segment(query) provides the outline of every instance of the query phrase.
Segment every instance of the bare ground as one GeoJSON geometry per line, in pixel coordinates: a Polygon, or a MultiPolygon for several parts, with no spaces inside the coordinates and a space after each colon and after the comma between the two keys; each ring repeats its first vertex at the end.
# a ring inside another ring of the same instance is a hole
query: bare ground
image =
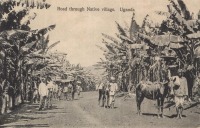
{"type": "Polygon", "coordinates": [[[122,97],[116,99],[115,109],[107,109],[99,106],[97,101],[98,93],[96,92],[83,92],[79,100],[69,101],[62,100],[60,101],[54,101],[53,108],[49,110],[38,111],[38,104],[27,104],[22,106],[21,109],[17,110],[9,115],[4,116],[0,116],[0,127],[22,128],[23,127],[41,127],[64,128],[88,127],[91,128],[97,127],[100,128],[110,128],[114,127],[119,128],[154,128],[196,128],[200,127],[200,104],[190,104],[185,106],[184,115],[183,119],[176,119],[176,115],[175,108],[171,106],[171,110],[167,109],[164,110],[165,114],[165,119],[158,119],[156,115],[157,111],[155,104],[157,102],[145,99],[142,105],[142,115],[137,117],[136,112],[136,105],[135,98],[130,98],[125,101],[122,97]]]}

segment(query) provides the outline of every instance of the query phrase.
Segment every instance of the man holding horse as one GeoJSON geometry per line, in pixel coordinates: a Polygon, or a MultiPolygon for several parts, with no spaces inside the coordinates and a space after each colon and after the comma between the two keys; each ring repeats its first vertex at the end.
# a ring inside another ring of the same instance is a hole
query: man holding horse
{"type": "Polygon", "coordinates": [[[187,81],[185,77],[183,77],[183,72],[180,68],[178,71],[178,77],[175,77],[176,81],[174,83],[174,97],[175,95],[174,99],[176,107],[177,114],[177,118],[182,118],[183,107],[184,103],[186,97],[188,97],[188,90],[187,81]]]}

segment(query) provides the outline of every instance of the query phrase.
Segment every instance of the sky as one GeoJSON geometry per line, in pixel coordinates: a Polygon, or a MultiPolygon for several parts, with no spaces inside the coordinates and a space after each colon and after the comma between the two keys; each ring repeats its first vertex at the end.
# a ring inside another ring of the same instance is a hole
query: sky
{"type": "MultiPolygon", "coordinates": [[[[55,42],[60,41],[60,43],[50,50],[54,51],[67,53],[67,59],[73,64],[79,64],[79,63],[83,66],[90,66],[101,60],[99,58],[104,58],[103,53],[96,45],[103,46],[102,41],[103,38],[102,33],[104,33],[115,37],[115,33],[117,33],[117,27],[115,21],[119,23],[122,26],[130,26],[132,16],[133,12],[121,12],[119,7],[128,8],[135,8],[135,18],[138,24],[141,25],[143,19],[148,13],[151,19],[155,22],[159,22],[164,17],[156,15],[154,11],[167,11],[168,0],[46,0],[52,5],[49,9],[45,10],[31,10],[37,13],[37,17],[31,22],[31,28],[34,29],[43,28],[56,23],[56,29],[50,32],[49,31],[50,41],[49,45],[55,42]],[[116,10],[113,12],[98,12],[86,11],[82,12],[64,11],[58,11],[56,7],[70,8],[68,7],[79,8],[84,7],[85,9],[88,7],[102,8],[106,7],[109,8],[113,8],[116,10]]],[[[196,14],[200,8],[199,6],[200,2],[199,0],[187,0],[183,0],[187,5],[188,9],[196,14]]]]}

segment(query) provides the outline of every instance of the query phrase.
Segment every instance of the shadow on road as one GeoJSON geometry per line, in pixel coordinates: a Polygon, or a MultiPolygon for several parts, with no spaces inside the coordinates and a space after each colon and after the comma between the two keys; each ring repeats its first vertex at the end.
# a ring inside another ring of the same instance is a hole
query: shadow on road
{"type": "MultiPolygon", "coordinates": [[[[166,117],[171,118],[176,118],[177,116],[177,114],[175,114],[168,116],[169,115],[165,115],[166,117]]],[[[182,115],[182,117],[188,117],[186,115],[182,115]]]]}
{"type": "Polygon", "coordinates": [[[195,112],[193,113],[200,114],[200,112],[195,112]]]}
{"type": "Polygon", "coordinates": [[[26,127],[24,128],[35,127],[49,127],[49,125],[47,124],[26,124],[24,125],[13,125],[1,126],[3,128],[10,127],[8,128],[12,127],[17,128],[21,128],[26,127]]]}
{"type": "MultiPolygon", "coordinates": [[[[142,113],[142,115],[149,116],[153,116],[153,117],[158,115],[154,113],[142,113]]],[[[168,115],[164,115],[165,117],[172,118],[176,118],[178,116],[175,114],[171,115],[170,116],[168,115]]],[[[182,115],[182,117],[186,117],[186,115],[182,115]]]]}
{"type": "Polygon", "coordinates": [[[196,106],[200,104],[199,102],[192,104],[184,109],[185,110],[187,110],[196,106]]]}
{"type": "MultiPolygon", "coordinates": [[[[38,110],[39,104],[24,104],[22,105],[14,110],[14,111],[8,114],[4,115],[0,115],[0,127],[47,127],[47,125],[45,124],[35,124],[31,125],[33,124],[19,125],[12,125],[12,126],[8,124],[13,123],[19,121],[26,121],[39,119],[52,118],[52,116],[50,117],[31,117],[32,115],[37,114],[46,114],[50,112],[45,110],[39,111],[38,110]]],[[[52,106],[52,108],[46,110],[62,109],[60,108],[55,107],[57,106],[52,106]]]]}
{"type": "Polygon", "coordinates": [[[142,115],[149,116],[153,116],[153,117],[158,115],[154,113],[142,113],[142,115]]]}

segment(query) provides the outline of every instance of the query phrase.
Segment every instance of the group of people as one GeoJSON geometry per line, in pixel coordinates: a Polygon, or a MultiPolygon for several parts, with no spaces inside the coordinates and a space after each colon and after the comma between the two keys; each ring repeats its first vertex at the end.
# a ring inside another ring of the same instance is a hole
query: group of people
{"type": "MultiPolygon", "coordinates": [[[[172,76],[169,81],[173,82],[171,88],[169,96],[171,93],[173,96],[173,101],[175,104],[176,109],[177,113],[177,118],[182,118],[183,110],[186,101],[190,101],[189,95],[188,82],[184,74],[185,73],[183,69],[178,69],[177,74],[176,76],[172,76]]],[[[98,88],[99,93],[98,104],[101,106],[105,106],[106,103],[107,105],[107,107],[110,108],[114,105],[115,101],[116,92],[118,91],[118,86],[116,81],[114,77],[111,77],[110,80],[105,82],[105,80],[99,84],[97,90],[98,88]]],[[[198,89],[200,89],[200,73],[199,73],[195,80],[193,90],[198,89]]]]}
{"type": "Polygon", "coordinates": [[[66,82],[65,86],[62,88],[60,88],[59,93],[59,101],[60,99],[63,91],[64,97],[65,99],[69,101],[72,100],[74,100],[74,96],[76,92],[79,100],[80,96],[80,92],[82,91],[81,85],[80,87],[81,82],[79,81],[76,82],[76,84],[73,84],[71,80],[70,82],[66,82]]]}
{"type": "Polygon", "coordinates": [[[62,95],[66,100],[74,100],[74,96],[76,92],[77,94],[79,99],[80,93],[82,90],[81,85],[80,87],[81,82],[79,81],[76,82],[76,84],[71,83],[74,81],[72,81],[61,83],[57,83],[51,80],[51,78],[48,78],[47,80],[43,78],[41,78],[40,81],[38,88],[36,87],[34,88],[33,97],[33,101],[35,102],[39,100],[39,110],[41,110],[47,108],[51,108],[52,106],[52,100],[53,98],[59,100],[61,100],[62,95]]]}
{"type": "Polygon", "coordinates": [[[118,92],[118,87],[117,83],[115,79],[115,77],[111,77],[109,81],[103,82],[99,84],[97,90],[98,88],[99,94],[98,104],[101,105],[101,100],[102,102],[102,106],[105,106],[105,104],[107,108],[114,108],[115,98],[117,90],[118,92]]]}

